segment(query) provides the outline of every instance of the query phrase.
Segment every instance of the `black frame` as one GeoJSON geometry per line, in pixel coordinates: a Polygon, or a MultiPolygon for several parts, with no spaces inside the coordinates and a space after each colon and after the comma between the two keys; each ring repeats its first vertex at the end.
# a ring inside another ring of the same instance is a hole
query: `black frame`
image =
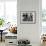
{"type": "Polygon", "coordinates": [[[20,24],[35,24],[36,23],[36,11],[20,11],[20,24]],[[32,13],[33,14],[34,12],[35,15],[33,15],[35,20],[32,21],[35,21],[30,23],[26,22],[28,23],[23,23],[21,19],[22,17],[21,18],[22,14],[21,16],[22,13],[32,13]]]}

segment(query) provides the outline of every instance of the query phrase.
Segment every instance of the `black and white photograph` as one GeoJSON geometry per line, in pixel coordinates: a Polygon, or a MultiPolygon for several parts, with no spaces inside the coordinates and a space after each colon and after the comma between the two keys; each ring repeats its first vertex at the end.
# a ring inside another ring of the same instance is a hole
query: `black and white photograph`
{"type": "Polygon", "coordinates": [[[36,12],[34,11],[21,11],[20,14],[20,23],[23,24],[31,24],[36,23],[36,12]]]}

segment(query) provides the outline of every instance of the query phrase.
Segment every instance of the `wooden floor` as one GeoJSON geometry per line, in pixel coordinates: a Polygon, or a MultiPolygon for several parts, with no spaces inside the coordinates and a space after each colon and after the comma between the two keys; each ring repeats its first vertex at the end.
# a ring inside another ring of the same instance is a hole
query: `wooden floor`
{"type": "Polygon", "coordinates": [[[5,46],[5,42],[3,41],[2,43],[0,40],[0,46],[5,46]]]}
{"type": "MultiPolygon", "coordinates": [[[[0,40],[0,46],[5,46],[5,41],[3,41],[1,42],[0,40]]],[[[46,46],[46,42],[45,44],[39,45],[42,46],[46,46]]],[[[34,44],[33,46],[38,46],[34,44]]]]}

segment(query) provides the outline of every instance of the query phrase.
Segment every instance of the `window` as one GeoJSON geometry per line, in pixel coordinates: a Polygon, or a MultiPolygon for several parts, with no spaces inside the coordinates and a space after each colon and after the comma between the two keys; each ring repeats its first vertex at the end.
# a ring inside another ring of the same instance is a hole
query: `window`
{"type": "Polygon", "coordinates": [[[46,30],[46,0],[42,0],[42,32],[44,32],[45,34],[46,30]]]}
{"type": "Polygon", "coordinates": [[[6,6],[6,15],[7,21],[11,22],[12,23],[16,23],[17,25],[17,1],[6,1],[5,8],[6,6]]]}
{"type": "Polygon", "coordinates": [[[42,21],[43,27],[45,25],[46,27],[46,0],[42,0],[42,21]]]}
{"type": "Polygon", "coordinates": [[[8,1],[10,0],[6,0],[4,1],[0,1],[0,17],[3,17],[5,19],[6,23],[9,22],[13,23],[11,24],[16,24],[17,26],[17,0],[12,0],[8,1]]]}
{"type": "Polygon", "coordinates": [[[0,2],[0,17],[4,16],[4,2],[0,2]]]}

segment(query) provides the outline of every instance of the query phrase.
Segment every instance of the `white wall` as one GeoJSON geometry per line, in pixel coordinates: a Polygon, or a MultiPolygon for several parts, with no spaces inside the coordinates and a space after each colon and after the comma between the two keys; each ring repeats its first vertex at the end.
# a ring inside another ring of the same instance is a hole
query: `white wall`
{"type": "Polygon", "coordinates": [[[40,43],[40,39],[41,29],[40,30],[41,22],[41,14],[42,4],[42,0],[18,0],[17,4],[18,2],[17,6],[18,14],[17,13],[18,17],[17,23],[18,27],[18,39],[29,39],[31,43],[34,43],[33,45],[35,46],[39,46],[38,42],[39,43],[40,43]],[[36,11],[36,24],[20,24],[20,11],[36,11]],[[38,44],[35,45],[34,44],[36,43],[38,44]]]}

